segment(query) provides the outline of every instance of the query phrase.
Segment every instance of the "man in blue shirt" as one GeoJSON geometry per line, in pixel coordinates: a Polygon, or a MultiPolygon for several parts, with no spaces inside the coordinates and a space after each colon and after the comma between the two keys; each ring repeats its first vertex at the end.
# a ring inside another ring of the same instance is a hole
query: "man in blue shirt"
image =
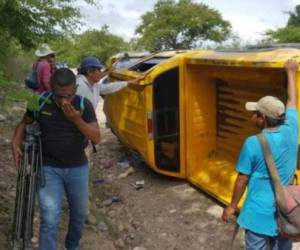
{"type": "MultiPolygon", "coordinates": [[[[224,209],[222,218],[225,222],[236,212],[238,204],[247,186],[248,189],[246,198],[237,221],[240,227],[245,229],[246,250],[264,250],[268,249],[277,250],[292,250],[292,242],[286,238],[281,237],[278,233],[278,227],[275,214],[276,213],[275,198],[272,183],[258,138],[254,135],[247,138],[242,148],[236,168],[238,175],[235,185],[232,200],[229,206],[224,209]]],[[[254,112],[252,119],[256,125],[265,135],[270,146],[272,154],[274,160],[283,185],[287,185],[292,181],[296,169],[298,142],[298,122],[296,72],[298,68],[298,63],[294,60],[289,59],[285,64],[288,80],[288,86],[287,91],[288,97],[286,105],[286,110],[283,103],[277,98],[270,96],[266,96],[262,98],[257,102],[250,102],[246,103],[246,110],[254,112]]]]}

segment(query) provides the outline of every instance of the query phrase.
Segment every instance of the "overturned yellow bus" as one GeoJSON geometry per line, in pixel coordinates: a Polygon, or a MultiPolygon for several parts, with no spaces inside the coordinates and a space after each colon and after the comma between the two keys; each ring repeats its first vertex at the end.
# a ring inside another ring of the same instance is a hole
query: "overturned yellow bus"
{"type": "MultiPolygon", "coordinates": [[[[284,63],[288,58],[295,57],[300,59],[300,50],[291,48],[282,49],[266,49],[238,52],[191,51],[166,55],[157,54],[147,58],[121,72],[112,73],[112,79],[128,79],[139,76],[145,76],[141,86],[128,87],[122,91],[105,97],[106,113],[111,127],[121,141],[131,149],[139,153],[148,165],[157,172],[167,175],[186,179],[222,202],[226,204],[230,202],[234,183],[236,176],[235,165],[240,149],[245,138],[259,132],[253,126],[250,121],[251,114],[245,111],[244,104],[248,101],[254,101],[267,94],[276,96],[286,102],[286,76],[283,67],[284,63]]],[[[296,79],[299,83],[299,73],[296,79]]]]}

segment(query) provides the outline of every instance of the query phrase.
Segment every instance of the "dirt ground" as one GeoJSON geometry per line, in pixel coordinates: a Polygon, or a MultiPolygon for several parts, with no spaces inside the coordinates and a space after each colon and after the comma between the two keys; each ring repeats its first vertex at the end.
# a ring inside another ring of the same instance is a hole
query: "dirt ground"
{"type": "MultiPolygon", "coordinates": [[[[104,120],[101,115],[102,141],[93,157],[90,178],[90,215],[84,230],[81,245],[81,250],[113,250],[117,249],[150,250],[176,250],[225,249],[229,247],[234,228],[234,222],[223,223],[220,218],[222,211],[222,207],[219,203],[185,181],[163,176],[154,172],[144,164],[136,161],[133,167],[121,166],[118,162],[133,158],[113,134],[104,125],[104,120]]],[[[12,172],[12,159],[10,151],[11,136],[15,125],[21,112],[15,112],[9,115],[15,118],[0,123],[0,204],[0,250],[8,248],[8,240],[11,230],[11,222],[15,192],[16,177],[12,172]]],[[[67,227],[67,203],[64,210],[59,236],[60,240],[60,249],[63,249],[63,241],[67,227]]],[[[234,244],[234,249],[243,249],[243,233],[241,230],[234,244]]],[[[37,235],[38,219],[35,218],[35,235],[37,235]]],[[[300,249],[296,245],[293,249],[300,249]]]]}

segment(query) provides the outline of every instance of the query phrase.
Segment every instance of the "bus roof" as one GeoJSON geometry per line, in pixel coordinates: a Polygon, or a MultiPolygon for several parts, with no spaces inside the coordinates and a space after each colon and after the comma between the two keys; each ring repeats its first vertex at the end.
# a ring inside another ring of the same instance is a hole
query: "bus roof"
{"type": "Polygon", "coordinates": [[[231,66],[254,67],[281,68],[282,68],[284,64],[287,59],[292,58],[300,59],[300,49],[294,48],[265,48],[263,49],[251,49],[243,51],[211,51],[207,53],[197,53],[191,54],[186,57],[186,62],[189,64],[199,64],[203,65],[224,66],[231,66]]]}

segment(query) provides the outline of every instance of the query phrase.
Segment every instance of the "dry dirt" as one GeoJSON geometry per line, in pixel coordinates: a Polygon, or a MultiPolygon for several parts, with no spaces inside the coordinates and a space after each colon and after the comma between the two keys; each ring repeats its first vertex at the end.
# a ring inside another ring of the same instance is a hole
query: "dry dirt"
{"type": "MultiPolygon", "coordinates": [[[[103,124],[102,118],[102,141],[93,157],[90,179],[90,219],[89,224],[85,225],[81,246],[81,250],[112,250],[116,249],[153,250],[173,250],[228,249],[234,228],[234,223],[230,222],[226,224],[221,221],[222,206],[217,202],[196,188],[183,181],[157,174],[144,164],[140,163],[133,167],[134,172],[124,178],[119,178],[122,173],[127,172],[129,168],[121,168],[117,163],[127,155],[128,159],[128,153],[118,140],[103,124]],[[135,185],[137,181],[144,181],[143,188],[137,189],[135,185]]],[[[13,121],[0,122],[0,151],[1,157],[0,170],[0,250],[8,249],[7,244],[11,226],[16,179],[11,170],[12,166],[12,159],[10,151],[10,140],[17,118],[13,121]]],[[[65,204],[60,233],[60,249],[62,249],[67,222],[67,206],[65,204]]],[[[243,232],[241,231],[236,239],[234,249],[243,249],[243,232]]],[[[36,218],[35,232],[39,224],[36,218]]]]}

